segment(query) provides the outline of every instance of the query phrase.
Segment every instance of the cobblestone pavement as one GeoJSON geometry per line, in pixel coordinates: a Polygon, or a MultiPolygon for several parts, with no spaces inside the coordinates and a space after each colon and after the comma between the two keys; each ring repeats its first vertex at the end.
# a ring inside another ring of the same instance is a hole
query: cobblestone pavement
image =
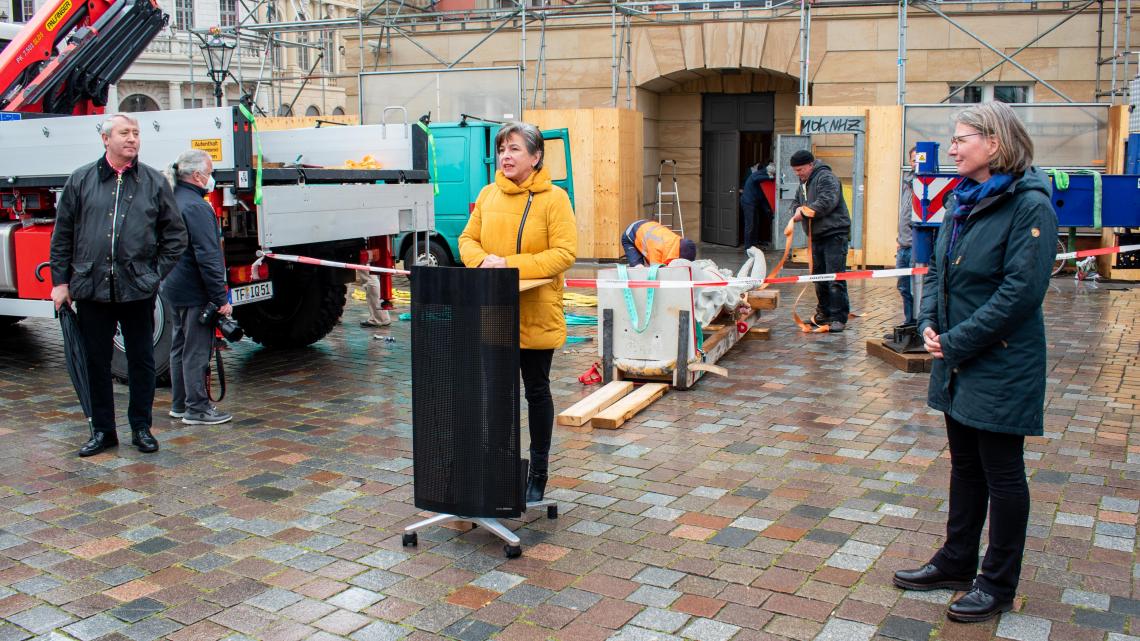
{"type": "MultiPolygon", "coordinates": [[[[981,639],[1137,641],[1140,637],[1140,571],[1135,552],[1140,493],[1140,418],[1139,293],[1115,288],[1087,289],[1059,279],[1047,299],[1050,368],[1046,435],[1026,445],[1032,502],[1028,546],[1015,612],[986,624],[958,625],[944,619],[951,592],[907,593],[890,586],[892,571],[928,560],[944,531],[948,463],[941,417],[924,407],[926,376],[903,374],[866,355],[864,340],[880,335],[898,312],[893,282],[852,282],[854,309],[865,314],[844,334],[805,336],[792,331],[787,305],[766,317],[774,340],[742,343],[723,360],[732,377],[703,379],[691,392],[671,392],[618,431],[556,430],[550,496],[562,502],[557,521],[537,512],[510,524],[525,542],[522,558],[505,560],[499,541],[481,529],[433,529],[421,534],[419,548],[401,548],[400,528],[422,516],[412,504],[410,373],[407,324],[391,327],[394,343],[379,342],[359,326],[365,305],[355,301],[331,336],[311,348],[276,352],[243,342],[226,355],[230,389],[223,407],[239,417],[230,425],[190,428],[165,418],[170,393],[160,389],[154,426],[163,450],[148,456],[127,445],[87,460],[73,455],[87,432],[62,364],[58,329],[49,321],[24,321],[0,337],[0,640],[392,639],[757,640],[981,639]]],[[[555,403],[562,409],[589,392],[575,379],[596,357],[589,341],[555,357],[555,403]]]]}

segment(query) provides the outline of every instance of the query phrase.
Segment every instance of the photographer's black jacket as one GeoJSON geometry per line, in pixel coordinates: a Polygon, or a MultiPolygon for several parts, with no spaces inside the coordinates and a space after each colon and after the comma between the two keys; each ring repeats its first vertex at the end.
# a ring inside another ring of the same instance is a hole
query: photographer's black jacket
{"type": "Polygon", "coordinates": [[[190,245],[162,284],[162,297],[173,307],[196,307],[211,302],[220,307],[227,302],[226,287],[226,273],[217,220],[213,210],[203,199],[206,190],[187,182],[179,181],[174,190],[174,195],[187,229],[190,245]]]}

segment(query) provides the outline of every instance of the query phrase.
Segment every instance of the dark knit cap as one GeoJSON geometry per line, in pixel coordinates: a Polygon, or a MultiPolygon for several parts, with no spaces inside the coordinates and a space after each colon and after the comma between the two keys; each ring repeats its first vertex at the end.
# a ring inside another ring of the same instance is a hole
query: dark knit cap
{"type": "Polygon", "coordinates": [[[790,159],[790,166],[794,167],[811,164],[816,160],[814,156],[809,150],[799,150],[794,152],[790,159]]]}

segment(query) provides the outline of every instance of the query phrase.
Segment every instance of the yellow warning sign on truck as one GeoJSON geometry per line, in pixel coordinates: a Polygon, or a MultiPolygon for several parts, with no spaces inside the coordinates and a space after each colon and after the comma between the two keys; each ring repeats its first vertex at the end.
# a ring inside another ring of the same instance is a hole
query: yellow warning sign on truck
{"type": "Polygon", "coordinates": [[[192,148],[204,151],[210,155],[212,161],[217,162],[222,161],[222,139],[194,139],[190,142],[192,148]]]}

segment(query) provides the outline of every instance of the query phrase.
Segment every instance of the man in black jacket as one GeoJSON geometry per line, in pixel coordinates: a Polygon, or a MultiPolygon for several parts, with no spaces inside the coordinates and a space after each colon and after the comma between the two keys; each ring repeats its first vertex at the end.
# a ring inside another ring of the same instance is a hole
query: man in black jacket
{"type": "Polygon", "coordinates": [[[765,170],[757,163],[750,168],[750,172],[741,191],[741,203],[744,216],[744,249],[751,247],[758,247],[769,242],[771,234],[770,227],[772,219],[772,210],[762,189],[762,183],[770,178],[765,170]]]}
{"type": "MultiPolygon", "coordinates": [[[[791,168],[801,182],[793,202],[793,221],[801,221],[811,241],[813,274],[845,272],[851,223],[850,216],[842,194],[841,184],[828,165],[816,160],[809,150],[801,150],[794,153],[790,159],[791,168]]],[[[844,331],[850,310],[846,281],[815,282],[817,306],[810,322],[819,327],[827,327],[830,332],[844,331]]]]}
{"type": "Polygon", "coordinates": [[[206,379],[214,338],[214,324],[202,324],[199,319],[208,304],[216,305],[218,314],[228,316],[233,310],[227,299],[225,267],[215,212],[202,198],[214,188],[212,159],[202,150],[190,150],[180,155],[172,169],[175,182],[174,195],[188,232],[189,247],[162,284],[161,295],[175,311],[173,338],[170,355],[172,406],[169,415],[187,424],[211,425],[229,422],[233,417],[211,405],[206,388],[206,379]]]}
{"type": "Polygon", "coordinates": [[[79,330],[86,350],[94,435],[79,451],[79,456],[91,456],[118,444],[114,408],[111,362],[116,323],[120,326],[127,356],[130,397],[127,417],[132,431],[132,443],[142,452],[156,452],[159,444],[150,432],[155,384],[153,345],[155,296],[161,279],[170,271],[186,247],[186,231],[169,185],[161,173],[139,162],[140,132],[137,120],[117,113],[105,119],[100,131],[106,152],[98,161],[79,168],[70,176],[59,196],[51,245],[52,299],[57,308],[76,301],[79,330]]]}

